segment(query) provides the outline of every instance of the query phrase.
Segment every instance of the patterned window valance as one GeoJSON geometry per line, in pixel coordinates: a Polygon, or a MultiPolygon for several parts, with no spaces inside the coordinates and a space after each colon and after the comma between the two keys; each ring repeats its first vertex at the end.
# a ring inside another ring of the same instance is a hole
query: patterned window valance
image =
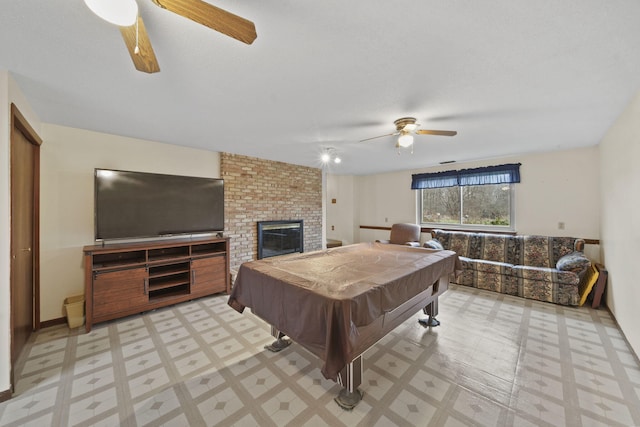
{"type": "Polygon", "coordinates": [[[417,189],[440,188],[455,186],[462,186],[509,183],[520,183],[520,163],[484,167],[429,173],[416,174],[412,175],[412,180],[411,189],[417,189]]]}

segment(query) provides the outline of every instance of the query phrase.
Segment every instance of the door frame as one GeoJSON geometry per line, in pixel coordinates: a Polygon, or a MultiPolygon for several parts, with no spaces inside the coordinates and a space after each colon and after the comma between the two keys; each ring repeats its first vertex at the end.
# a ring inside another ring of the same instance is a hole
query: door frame
{"type": "MultiPolygon", "coordinates": [[[[20,132],[28,141],[35,146],[33,165],[33,240],[32,260],[33,264],[33,289],[32,326],[34,331],[40,330],[40,220],[40,147],[43,141],[38,135],[14,103],[11,103],[10,153],[10,157],[11,161],[10,170],[13,171],[15,166],[12,161],[11,155],[14,145],[16,132],[20,132]]],[[[10,307],[11,349],[10,349],[13,360],[14,341],[13,330],[13,307],[10,307]]],[[[14,362],[12,359],[11,364],[11,373],[10,377],[12,390],[15,386],[14,375],[14,362]]],[[[10,292],[13,292],[14,285],[11,279],[13,276],[10,271],[10,292]]],[[[14,242],[10,241],[11,248],[13,251],[14,242]]],[[[11,181],[13,177],[13,172],[10,173],[11,181]]],[[[10,212],[14,209],[11,205],[10,212]]],[[[13,219],[10,224],[13,225],[13,219]]]]}

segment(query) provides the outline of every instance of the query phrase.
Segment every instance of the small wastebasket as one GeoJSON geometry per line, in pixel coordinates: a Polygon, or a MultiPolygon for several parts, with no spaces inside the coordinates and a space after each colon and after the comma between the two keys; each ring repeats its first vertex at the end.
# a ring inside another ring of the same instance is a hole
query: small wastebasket
{"type": "Polygon", "coordinates": [[[65,298],[64,305],[67,316],[67,320],[69,328],[75,328],[83,325],[85,320],[84,317],[84,295],[78,295],[65,298]]]}

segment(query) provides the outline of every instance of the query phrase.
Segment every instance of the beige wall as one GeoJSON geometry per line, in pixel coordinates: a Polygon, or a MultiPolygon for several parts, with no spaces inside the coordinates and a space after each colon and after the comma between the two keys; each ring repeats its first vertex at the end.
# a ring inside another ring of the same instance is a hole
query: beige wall
{"type": "Polygon", "coordinates": [[[640,301],[640,287],[638,283],[637,265],[640,243],[640,170],[637,163],[640,158],[640,92],[608,132],[600,145],[601,195],[600,203],[602,219],[602,243],[603,261],[609,272],[609,279],[607,291],[607,305],[614,315],[636,354],[640,356],[640,312],[638,308],[640,301]]]}
{"type": "Polygon", "coordinates": [[[326,227],[326,238],[331,239],[341,240],[344,246],[355,242],[355,236],[354,231],[358,226],[355,202],[354,183],[355,180],[353,176],[341,175],[328,175],[326,181],[326,216],[327,220],[326,227]]]}
{"type": "MultiPolygon", "coordinates": [[[[470,163],[450,165],[418,170],[410,170],[385,174],[356,177],[355,191],[360,211],[358,225],[387,226],[397,222],[416,222],[417,212],[417,192],[410,189],[411,175],[415,173],[485,166],[507,163],[521,163],[521,183],[517,185],[515,199],[515,229],[520,234],[561,235],[594,239],[600,239],[598,152],[597,146],[579,149],[524,155],[470,163]],[[558,229],[558,222],[565,222],[565,230],[558,229]]],[[[368,241],[388,237],[388,231],[362,229],[354,231],[357,241],[368,241]]],[[[599,248],[588,248],[587,254],[595,260],[599,259],[599,248]]],[[[334,219],[328,217],[329,223],[334,219]]],[[[429,236],[423,235],[423,240],[429,236]]]]}
{"type": "Polygon", "coordinates": [[[6,71],[0,69],[0,218],[0,244],[0,393],[8,390],[10,385],[10,251],[10,125],[11,103],[15,104],[34,130],[41,136],[39,120],[10,74],[6,71]]]}
{"type": "Polygon", "coordinates": [[[44,141],[41,151],[41,321],[64,317],[63,303],[66,296],[84,293],[84,280],[82,264],[82,247],[94,243],[93,213],[94,209],[94,168],[105,168],[220,178],[219,153],[100,133],[43,123],[41,136],[44,141]]]}

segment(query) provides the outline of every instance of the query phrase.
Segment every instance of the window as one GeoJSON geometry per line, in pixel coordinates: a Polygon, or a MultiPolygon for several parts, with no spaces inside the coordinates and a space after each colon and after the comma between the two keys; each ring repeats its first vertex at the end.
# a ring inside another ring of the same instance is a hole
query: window
{"type": "Polygon", "coordinates": [[[455,227],[463,228],[514,229],[514,211],[512,201],[514,197],[515,188],[514,184],[520,182],[519,168],[520,164],[509,164],[489,167],[413,175],[412,188],[419,190],[418,216],[421,224],[455,227]]]}
{"type": "Polygon", "coordinates": [[[497,185],[469,186],[458,186],[445,188],[421,189],[419,208],[420,220],[422,224],[468,225],[474,228],[478,226],[513,228],[511,203],[512,193],[512,184],[499,184],[497,185]]]}

